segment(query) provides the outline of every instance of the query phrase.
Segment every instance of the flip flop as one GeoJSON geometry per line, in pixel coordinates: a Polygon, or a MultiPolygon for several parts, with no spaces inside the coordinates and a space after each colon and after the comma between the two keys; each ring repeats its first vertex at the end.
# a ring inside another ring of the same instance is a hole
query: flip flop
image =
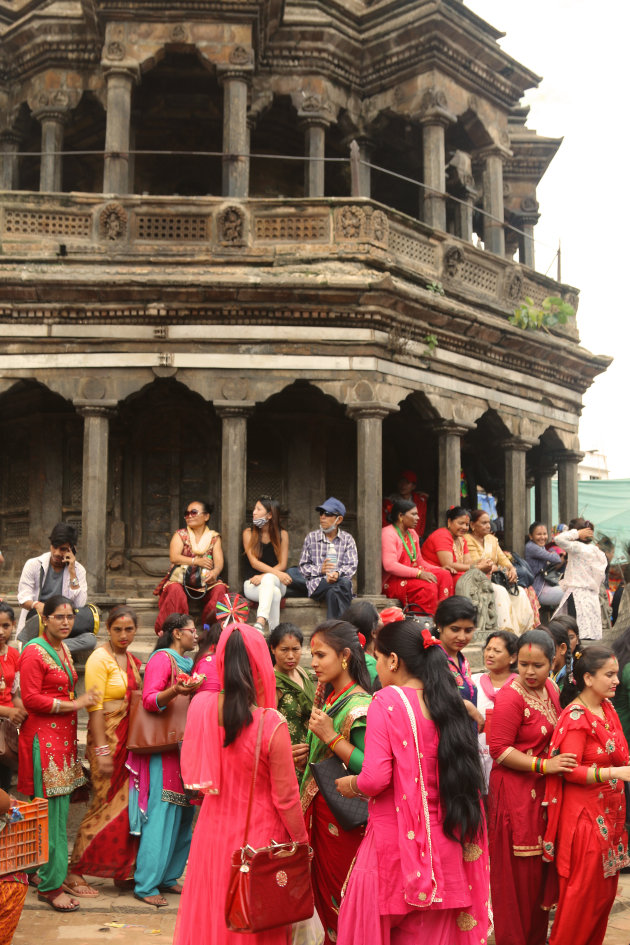
{"type": "Polygon", "coordinates": [[[57,905],[52,901],[59,896],[61,890],[60,889],[47,893],[38,891],[37,896],[38,900],[46,904],[55,911],[62,913],[68,913],[76,911],[80,908],[79,903],[73,903],[68,906],[61,906],[57,905]]]}
{"type": "Polygon", "coordinates": [[[169,894],[180,895],[183,893],[183,888],[180,884],[176,884],[173,886],[158,886],[160,892],[169,894]]]}
{"type": "Polygon", "coordinates": [[[37,889],[41,883],[41,878],[36,871],[35,873],[28,874],[28,885],[33,888],[37,889]]]}
{"type": "Polygon", "coordinates": [[[97,898],[100,896],[99,892],[83,880],[77,880],[73,881],[67,881],[61,884],[61,889],[70,895],[77,898],[97,898]],[[81,888],[87,890],[87,892],[80,892],[81,888]]]}
{"type": "Polygon", "coordinates": [[[152,897],[143,897],[134,892],[133,895],[136,899],[146,904],[146,905],[153,906],[157,908],[160,908],[168,906],[168,902],[166,900],[162,899],[162,901],[154,902],[148,901],[152,898],[156,899],[161,898],[156,896],[152,897]]]}

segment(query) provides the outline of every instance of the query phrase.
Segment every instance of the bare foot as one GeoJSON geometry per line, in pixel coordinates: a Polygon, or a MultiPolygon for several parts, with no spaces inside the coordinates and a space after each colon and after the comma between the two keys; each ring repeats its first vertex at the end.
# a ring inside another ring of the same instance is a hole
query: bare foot
{"type": "Polygon", "coordinates": [[[135,893],[134,892],[134,897],[140,901],[158,908],[167,906],[168,904],[167,900],[163,896],[159,895],[153,895],[145,897],[142,897],[135,893]]]}

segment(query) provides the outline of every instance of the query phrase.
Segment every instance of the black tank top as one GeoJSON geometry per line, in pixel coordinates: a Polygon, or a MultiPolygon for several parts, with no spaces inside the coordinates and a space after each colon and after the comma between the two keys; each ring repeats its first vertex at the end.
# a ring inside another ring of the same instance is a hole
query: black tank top
{"type": "MultiPolygon", "coordinates": [[[[264,563],[270,567],[277,567],[278,561],[272,542],[261,544],[262,551],[259,559],[264,563]]],[[[254,575],[264,573],[254,569],[246,555],[245,556],[244,570],[243,571],[245,580],[250,580],[254,575]]],[[[251,527],[250,532],[251,535],[251,527]]]]}

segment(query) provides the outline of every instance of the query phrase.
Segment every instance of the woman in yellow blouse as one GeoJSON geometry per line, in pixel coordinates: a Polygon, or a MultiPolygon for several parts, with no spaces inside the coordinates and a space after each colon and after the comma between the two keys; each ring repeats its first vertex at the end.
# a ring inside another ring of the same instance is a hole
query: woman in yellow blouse
{"type": "Polygon", "coordinates": [[[499,629],[510,630],[520,635],[534,626],[534,613],[525,589],[517,585],[518,576],[510,559],[502,550],[496,537],[491,532],[490,518],[487,512],[477,508],[471,514],[470,532],[466,537],[470,559],[473,563],[483,558],[492,561],[492,572],[488,573],[488,579],[493,571],[503,570],[511,586],[519,591],[515,594],[510,592],[503,586],[493,583],[493,588],[499,629]]]}
{"type": "Polygon", "coordinates": [[[96,894],[84,881],[83,874],[114,878],[115,885],[125,888],[132,880],[139,838],[130,835],[128,813],[129,773],[125,766],[131,691],[142,688],[139,660],[127,651],[137,631],[137,616],[131,608],[121,605],[111,609],[107,623],[108,641],[93,652],[87,660],[85,674],[86,689],[95,688],[100,692],[99,702],[90,708],[86,755],[90,763],[93,792],[93,802],[79,829],[72,856],[67,884],[75,896],[88,896],[96,894]]]}

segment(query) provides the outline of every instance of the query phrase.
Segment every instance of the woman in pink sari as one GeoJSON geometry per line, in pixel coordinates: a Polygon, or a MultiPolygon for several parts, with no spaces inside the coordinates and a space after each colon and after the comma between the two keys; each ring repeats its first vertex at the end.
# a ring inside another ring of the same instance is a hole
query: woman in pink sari
{"type": "Polygon", "coordinates": [[[376,641],[377,670],[384,689],[376,693],[368,711],[364,761],[361,773],[337,780],[338,791],[348,797],[362,794],[370,798],[367,830],[350,875],[339,916],[338,945],[416,945],[420,942],[436,945],[481,945],[488,940],[490,922],[488,902],[489,872],[486,834],[481,799],[483,780],[476,739],[443,652],[428,630],[421,631],[414,619],[385,624],[376,641]]]}
{"type": "MultiPolygon", "coordinates": [[[[232,852],[243,845],[256,741],[260,715],[264,711],[262,746],[247,842],[254,848],[268,846],[272,839],[279,843],[290,841],[305,842],[307,837],[294,770],[290,738],[285,718],[277,712],[275,676],[266,642],[262,634],[245,623],[227,626],[221,636],[214,656],[223,692],[200,692],[193,699],[189,710],[181,759],[184,784],[188,788],[202,791],[205,796],[195,830],[173,945],[236,945],[245,941],[244,935],[226,930],[225,905],[232,852]]],[[[291,926],[284,925],[264,932],[246,935],[248,945],[289,945],[291,926]]]]}

